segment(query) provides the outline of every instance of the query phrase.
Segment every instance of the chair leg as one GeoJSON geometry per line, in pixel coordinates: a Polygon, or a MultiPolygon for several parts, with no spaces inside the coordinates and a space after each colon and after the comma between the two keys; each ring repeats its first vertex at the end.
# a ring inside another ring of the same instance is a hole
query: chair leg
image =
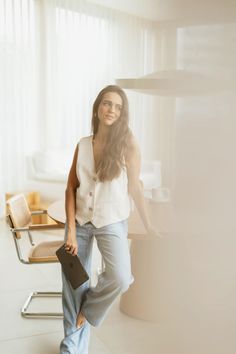
{"type": "Polygon", "coordinates": [[[55,297],[61,297],[63,293],[59,292],[32,292],[27,299],[21,310],[21,315],[26,318],[63,318],[63,314],[59,312],[60,313],[54,312],[31,312],[27,311],[30,304],[33,299],[35,298],[44,297],[42,298],[55,297]]]}

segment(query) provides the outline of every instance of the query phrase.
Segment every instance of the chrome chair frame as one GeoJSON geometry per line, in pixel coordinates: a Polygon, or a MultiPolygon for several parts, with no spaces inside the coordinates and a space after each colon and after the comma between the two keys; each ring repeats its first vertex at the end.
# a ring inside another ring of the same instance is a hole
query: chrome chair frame
{"type": "MultiPolygon", "coordinates": [[[[13,236],[15,246],[18,258],[21,263],[29,265],[35,264],[56,263],[59,261],[55,260],[44,262],[38,262],[34,263],[27,260],[23,258],[19,239],[17,236],[17,232],[27,232],[31,246],[35,246],[31,232],[37,230],[45,230],[60,229],[65,228],[63,224],[48,224],[31,225],[27,227],[18,228],[14,228],[14,226],[10,214],[7,214],[7,223],[9,224],[11,232],[13,236]]],[[[33,299],[38,298],[49,298],[53,297],[57,298],[62,296],[62,292],[43,291],[43,292],[34,291],[29,294],[27,299],[21,309],[21,313],[22,317],[27,318],[63,318],[62,312],[37,312],[27,311],[33,299]]],[[[31,212],[31,215],[47,214],[47,211],[43,210],[44,211],[35,211],[31,212]]]]}

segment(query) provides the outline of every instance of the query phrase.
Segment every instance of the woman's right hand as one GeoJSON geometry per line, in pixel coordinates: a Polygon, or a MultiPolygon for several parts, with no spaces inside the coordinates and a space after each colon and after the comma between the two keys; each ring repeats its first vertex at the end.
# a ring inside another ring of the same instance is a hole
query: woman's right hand
{"type": "Polygon", "coordinates": [[[76,256],[78,252],[78,245],[76,237],[76,233],[74,229],[74,233],[73,231],[68,231],[67,240],[65,243],[65,250],[73,256],[76,256]]]}

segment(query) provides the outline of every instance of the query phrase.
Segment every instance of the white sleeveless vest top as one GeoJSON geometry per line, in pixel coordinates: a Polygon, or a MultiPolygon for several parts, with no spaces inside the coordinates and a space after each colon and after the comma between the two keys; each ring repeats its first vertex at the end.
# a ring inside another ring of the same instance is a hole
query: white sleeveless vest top
{"type": "Polygon", "coordinates": [[[96,227],[99,228],[128,218],[130,211],[130,201],[128,193],[128,180],[126,170],[122,169],[120,176],[110,181],[100,182],[97,176],[95,169],[92,140],[93,136],[83,137],[79,142],[79,149],[76,168],[77,175],[80,185],[76,192],[76,219],[80,225],[90,222],[96,227]]]}

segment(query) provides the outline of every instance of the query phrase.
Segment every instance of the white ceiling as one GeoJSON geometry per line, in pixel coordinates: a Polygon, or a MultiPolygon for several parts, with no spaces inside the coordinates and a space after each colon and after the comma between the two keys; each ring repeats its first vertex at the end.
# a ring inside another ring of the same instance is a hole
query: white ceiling
{"type": "Polygon", "coordinates": [[[127,13],[146,18],[154,21],[163,22],[196,23],[221,22],[236,21],[236,0],[88,0],[91,2],[104,6],[122,11],[127,13]]]}
{"type": "Polygon", "coordinates": [[[159,6],[158,5],[160,1],[161,0],[89,0],[89,1],[106,7],[111,8],[142,17],[144,17],[152,20],[156,20],[156,15],[158,11],[157,11],[159,6]]]}

